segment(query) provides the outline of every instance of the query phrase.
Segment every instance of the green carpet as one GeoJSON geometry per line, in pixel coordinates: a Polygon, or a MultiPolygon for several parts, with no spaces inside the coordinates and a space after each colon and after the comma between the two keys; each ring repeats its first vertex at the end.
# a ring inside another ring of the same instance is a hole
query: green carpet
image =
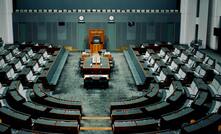
{"type": "Polygon", "coordinates": [[[80,73],[78,62],[79,61],[80,53],[70,53],[59,80],[57,88],[53,95],[62,98],[70,100],[80,100],[82,103],[83,110],[83,114],[87,116],[93,115],[98,116],[109,116],[110,102],[123,100],[135,98],[140,96],[144,93],[137,91],[137,89],[136,89],[132,75],[129,69],[125,59],[123,53],[113,53],[113,55],[115,62],[115,67],[112,72],[110,78],[111,76],[111,80],[109,82],[109,88],[105,89],[87,89],[83,88],[83,79],[80,73]]]}

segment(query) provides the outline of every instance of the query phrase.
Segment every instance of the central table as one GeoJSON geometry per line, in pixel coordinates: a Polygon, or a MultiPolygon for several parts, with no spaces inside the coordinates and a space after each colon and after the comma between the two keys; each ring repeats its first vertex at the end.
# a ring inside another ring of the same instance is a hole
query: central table
{"type": "Polygon", "coordinates": [[[109,59],[105,57],[100,57],[100,58],[99,62],[93,62],[93,59],[90,57],[86,57],[83,64],[82,70],[83,74],[110,74],[110,68],[109,59]]]}

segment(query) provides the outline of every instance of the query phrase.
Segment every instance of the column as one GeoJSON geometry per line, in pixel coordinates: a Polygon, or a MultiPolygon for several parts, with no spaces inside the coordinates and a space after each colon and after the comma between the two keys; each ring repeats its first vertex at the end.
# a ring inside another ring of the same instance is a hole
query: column
{"type": "Polygon", "coordinates": [[[1,0],[0,3],[0,20],[1,18],[0,27],[1,31],[0,32],[0,37],[2,37],[5,43],[13,43],[13,36],[12,15],[13,9],[12,0],[1,0]]]}
{"type": "Polygon", "coordinates": [[[198,38],[200,40],[202,40],[202,48],[206,48],[207,37],[208,27],[208,22],[209,6],[209,0],[200,0],[200,7],[199,11],[200,9],[199,16],[199,23],[198,38]]]}
{"type": "Polygon", "coordinates": [[[216,28],[220,27],[220,23],[221,9],[221,1],[219,0],[212,0],[211,3],[212,4],[210,10],[211,14],[209,22],[210,20],[210,22],[208,38],[209,38],[208,46],[210,49],[217,50],[218,48],[218,39],[215,35],[214,37],[214,28],[216,28]]]}
{"type": "Polygon", "coordinates": [[[180,8],[181,16],[181,22],[180,39],[180,43],[183,44],[188,44],[193,40],[195,40],[195,33],[196,17],[196,12],[197,4],[197,0],[181,0],[181,10],[180,8]]]}

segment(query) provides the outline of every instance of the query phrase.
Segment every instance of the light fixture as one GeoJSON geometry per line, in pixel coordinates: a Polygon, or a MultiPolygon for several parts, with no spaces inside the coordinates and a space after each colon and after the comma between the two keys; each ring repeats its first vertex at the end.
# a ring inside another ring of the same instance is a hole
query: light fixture
{"type": "Polygon", "coordinates": [[[78,20],[80,20],[77,22],[81,23],[84,23],[85,21],[84,20],[84,16],[79,16],[78,20]]]}
{"type": "Polygon", "coordinates": [[[114,23],[114,16],[110,15],[112,16],[109,16],[108,20],[109,19],[108,23],[109,22],[110,23],[114,23]]]}

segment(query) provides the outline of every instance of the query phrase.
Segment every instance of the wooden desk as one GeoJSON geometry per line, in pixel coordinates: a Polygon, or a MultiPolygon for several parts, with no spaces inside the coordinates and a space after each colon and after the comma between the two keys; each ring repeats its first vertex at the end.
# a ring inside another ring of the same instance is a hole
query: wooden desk
{"type": "Polygon", "coordinates": [[[109,86],[108,82],[109,82],[110,73],[111,69],[113,66],[113,59],[110,53],[109,52],[99,53],[95,53],[83,52],[79,62],[80,67],[83,75],[84,83],[84,87],[88,89],[91,88],[101,88],[103,89],[108,87],[109,86]]]}
{"type": "Polygon", "coordinates": [[[83,74],[110,74],[110,68],[109,59],[105,57],[100,57],[100,63],[94,63],[92,62],[92,58],[90,57],[86,57],[88,58],[85,58],[82,68],[83,74]]]}

